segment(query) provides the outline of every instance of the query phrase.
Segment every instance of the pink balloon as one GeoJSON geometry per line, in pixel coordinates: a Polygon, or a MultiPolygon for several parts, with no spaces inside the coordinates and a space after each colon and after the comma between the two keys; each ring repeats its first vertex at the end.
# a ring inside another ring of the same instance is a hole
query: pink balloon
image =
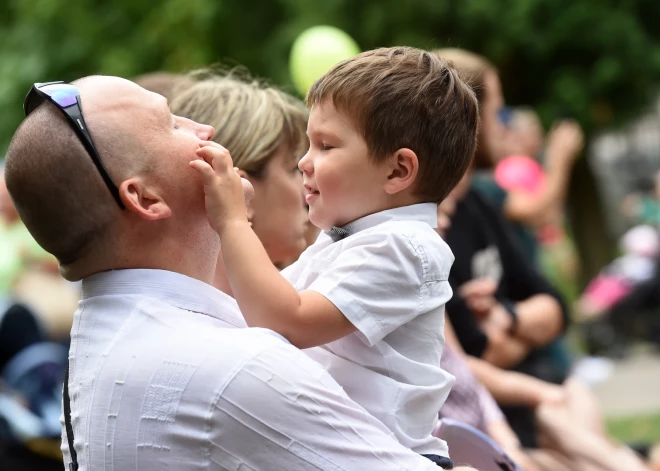
{"type": "Polygon", "coordinates": [[[543,169],[539,163],[533,159],[526,156],[518,155],[504,158],[497,165],[495,169],[495,180],[501,187],[507,190],[522,190],[534,193],[540,190],[545,180],[545,174],[543,169]]]}

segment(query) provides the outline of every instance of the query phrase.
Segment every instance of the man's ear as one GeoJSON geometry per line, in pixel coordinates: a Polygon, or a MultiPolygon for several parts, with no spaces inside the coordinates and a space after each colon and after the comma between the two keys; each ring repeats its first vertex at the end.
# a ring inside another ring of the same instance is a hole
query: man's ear
{"type": "Polygon", "coordinates": [[[387,193],[392,195],[400,192],[412,186],[417,176],[419,169],[419,164],[417,156],[411,149],[403,148],[396,151],[387,162],[387,165],[389,173],[384,188],[387,193]]]}
{"type": "MultiPolygon", "coordinates": [[[[254,207],[252,203],[254,196],[246,205],[248,222],[249,222],[251,226],[254,215],[254,207]]],[[[249,181],[254,187],[256,180],[243,170],[239,169],[238,172],[239,176],[249,181]]]]}
{"type": "Polygon", "coordinates": [[[120,197],[126,208],[126,210],[134,213],[139,217],[143,219],[152,221],[166,218],[171,216],[171,209],[156,190],[146,185],[144,181],[136,177],[134,177],[122,182],[119,188],[120,197]]]}

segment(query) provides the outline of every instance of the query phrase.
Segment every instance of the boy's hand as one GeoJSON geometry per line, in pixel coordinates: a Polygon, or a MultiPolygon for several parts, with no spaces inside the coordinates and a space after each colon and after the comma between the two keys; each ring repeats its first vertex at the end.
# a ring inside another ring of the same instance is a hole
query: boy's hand
{"type": "Polygon", "coordinates": [[[234,167],[229,153],[223,146],[211,141],[200,143],[197,154],[202,160],[195,160],[190,162],[190,166],[202,175],[204,183],[205,201],[208,218],[212,228],[219,234],[229,225],[235,222],[247,222],[247,215],[246,204],[252,197],[254,191],[251,184],[246,180],[241,178],[234,167]]]}

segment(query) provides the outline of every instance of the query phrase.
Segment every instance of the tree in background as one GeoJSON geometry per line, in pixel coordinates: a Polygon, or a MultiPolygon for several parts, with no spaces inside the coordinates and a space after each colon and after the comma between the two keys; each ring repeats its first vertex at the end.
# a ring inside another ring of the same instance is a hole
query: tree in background
{"type": "MultiPolygon", "coordinates": [[[[363,49],[394,45],[409,45],[428,49],[448,46],[466,48],[487,56],[500,70],[507,98],[513,104],[532,104],[548,125],[556,116],[575,116],[588,132],[623,121],[647,105],[660,80],[660,2],[652,0],[190,0],[3,0],[0,6],[0,152],[4,151],[22,117],[21,102],[32,81],[68,80],[89,74],[108,74],[130,77],[157,69],[178,72],[220,61],[248,66],[253,73],[264,76],[292,91],[288,70],[288,54],[295,37],[308,26],[328,23],[347,31],[363,49]]],[[[576,179],[581,182],[573,198],[578,219],[592,218],[588,226],[603,225],[593,207],[595,193],[586,193],[591,181],[586,164],[577,164],[576,179]]],[[[585,237],[581,246],[590,266],[590,251],[604,252],[585,237]]]]}

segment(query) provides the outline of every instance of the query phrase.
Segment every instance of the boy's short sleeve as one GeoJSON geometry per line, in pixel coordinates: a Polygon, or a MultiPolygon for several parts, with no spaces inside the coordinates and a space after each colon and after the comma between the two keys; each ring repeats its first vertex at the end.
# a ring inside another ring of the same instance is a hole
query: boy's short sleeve
{"type": "Polygon", "coordinates": [[[453,259],[452,251],[433,230],[429,228],[430,234],[416,231],[399,231],[358,233],[345,240],[342,252],[324,268],[308,289],[319,293],[332,302],[357,329],[364,342],[372,346],[400,326],[420,315],[442,306],[451,298],[451,289],[447,280],[453,259]]]}

